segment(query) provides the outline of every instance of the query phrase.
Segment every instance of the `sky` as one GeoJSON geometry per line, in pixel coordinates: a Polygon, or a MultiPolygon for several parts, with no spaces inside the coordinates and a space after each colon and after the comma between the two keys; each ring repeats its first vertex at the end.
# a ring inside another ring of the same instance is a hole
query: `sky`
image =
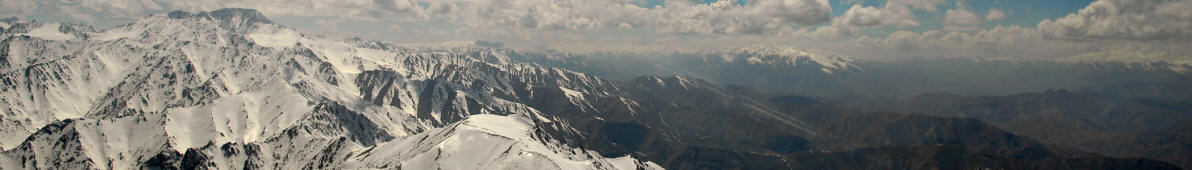
{"type": "Polygon", "coordinates": [[[479,40],[501,42],[511,48],[572,53],[631,54],[649,55],[739,48],[761,44],[791,47],[869,59],[936,58],[1011,58],[1044,59],[1091,58],[1109,60],[1134,60],[1191,63],[1192,29],[1192,0],[812,0],[0,0],[0,16],[13,16],[45,21],[79,23],[108,27],[124,24],[147,15],[177,10],[196,12],[232,7],[256,9],[275,22],[312,34],[369,38],[402,43],[426,43],[479,40]]]}

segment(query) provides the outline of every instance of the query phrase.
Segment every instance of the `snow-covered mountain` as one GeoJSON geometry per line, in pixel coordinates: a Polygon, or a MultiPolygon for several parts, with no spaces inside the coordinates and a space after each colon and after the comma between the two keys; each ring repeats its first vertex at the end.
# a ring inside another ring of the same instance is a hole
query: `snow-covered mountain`
{"type": "Polygon", "coordinates": [[[202,167],[223,169],[370,168],[468,169],[472,167],[598,169],[658,169],[657,165],[625,155],[610,157],[560,142],[562,134],[578,133],[555,115],[548,115],[524,103],[549,96],[541,91],[564,91],[576,106],[591,105],[581,96],[607,94],[618,89],[616,85],[582,73],[511,61],[498,50],[479,48],[405,48],[375,41],[317,38],[271,22],[255,10],[223,9],[209,12],[175,12],[150,16],[132,23],[105,30],[95,30],[85,26],[4,19],[0,45],[0,104],[1,166],[5,169],[108,169],[202,167]],[[485,114],[505,116],[471,116],[485,114]],[[459,160],[477,164],[460,164],[459,160]]]}
{"type": "Polygon", "coordinates": [[[415,169],[433,169],[437,168],[450,169],[659,169],[658,165],[648,162],[642,162],[628,156],[617,158],[603,158],[597,153],[591,151],[569,147],[556,141],[546,141],[533,133],[534,123],[528,118],[517,116],[497,116],[488,114],[472,115],[465,120],[434,130],[407,137],[415,140],[403,140],[399,142],[388,142],[366,150],[352,153],[348,158],[347,169],[372,168],[390,168],[397,167],[415,169]]]}
{"type": "Polygon", "coordinates": [[[1125,63],[1132,68],[1141,69],[1147,69],[1170,70],[1186,74],[1192,71],[1192,56],[1185,53],[1171,52],[1160,50],[1152,50],[1158,52],[1153,52],[1147,53],[1138,51],[1146,51],[1151,50],[1155,47],[1147,46],[1113,46],[1100,51],[1086,53],[1058,59],[1060,61],[1080,63],[1125,63]]]}
{"type": "Polygon", "coordinates": [[[868,62],[839,55],[835,55],[823,52],[814,52],[806,50],[788,47],[784,47],[761,44],[728,51],[720,52],[713,52],[704,57],[704,61],[710,63],[718,62],[714,59],[719,58],[721,62],[727,63],[742,62],[752,65],[759,65],[769,67],[782,68],[815,67],[823,73],[831,74],[837,71],[860,71],[864,70],[857,63],[868,62]]]}
{"type": "Polygon", "coordinates": [[[885,169],[946,169],[950,167],[1023,169],[1057,167],[1121,167],[1125,169],[1172,169],[1171,164],[1145,159],[1122,159],[1069,153],[975,120],[852,110],[813,98],[759,92],[743,86],[722,86],[712,82],[771,85],[762,88],[799,87],[807,91],[867,89],[840,77],[890,75],[881,67],[866,61],[794,49],[761,46],[680,58],[646,68],[691,76],[642,76],[626,81],[611,81],[585,72],[613,71],[615,63],[589,63],[580,58],[459,43],[402,45],[356,38],[319,38],[273,23],[256,11],[247,9],[224,9],[207,12],[173,12],[150,16],[129,24],[101,30],[84,25],[0,19],[0,150],[0,169],[665,169],[885,169]],[[951,154],[982,159],[958,166],[951,154]]]}

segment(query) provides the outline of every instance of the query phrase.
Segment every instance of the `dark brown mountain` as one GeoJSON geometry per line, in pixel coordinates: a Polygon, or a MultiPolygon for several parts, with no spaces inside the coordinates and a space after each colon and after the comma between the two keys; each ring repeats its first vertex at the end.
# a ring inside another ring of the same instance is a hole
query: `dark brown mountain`
{"type": "Polygon", "coordinates": [[[1192,167],[1192,150],[1189,150],[1192,139],[1188,137],[1192,130],[1186,123],[1192,120],[1192,111],[1178,102],[1167,102],[1146,99],[1126,100],[1110,98],[1088,91],[1050,90],[1042,93],[1027,93],[1003,96],[984,96],[970,97],[939,93],[921,95],[904,101],[879,104],[883,106],[858,106],[858,108],[881,108],[910,111],[939,116],[977,119],[988,122],[1014,133],[1037,139],[1043,143],[1116,157],[1141,157],[1158,159],[1178,164],[1184,167],[1192,167]]]}
{"type": "Polygon", "coordinates": [[[571,123],[588,135],[581,146],[606,153],[623,154],[639,154],[646,159],[672,169],[921,169],[925,168],[964,169],[983,167],[1018,169],[1081,169],[1093,167],[1119,167],[1149,169],[1179,169],[1174,165],[1155,160],[1113,158],[1060,148],[1054,148],[1028,137],[1020,136],[976,119],[939,117],[905,112],[874,112],[855,110],[814,98],[795,96],[769,97],[770,95],[737,86],[721,87],[702,80],[683,77],[660,77],[646,76],[624,84],[627,94],[637,102],[632,105],[605,105],[595,108],[607,119],[601,120],[578,119],[571,123]],[[873,162],[866,164],[858,164],[854,162],[873,162]]]}

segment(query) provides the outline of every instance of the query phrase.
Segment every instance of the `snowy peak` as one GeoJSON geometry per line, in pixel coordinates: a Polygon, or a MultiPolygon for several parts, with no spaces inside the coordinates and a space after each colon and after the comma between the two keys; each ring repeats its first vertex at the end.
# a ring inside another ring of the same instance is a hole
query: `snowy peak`
{"type": "MultiPolygon", "coordinates": [[[[132,23],[101,31],[80,31],[82,36],[67,33],[76,26],[34,22],[6,21],[0,39],[0,111],[0,148],[0,163],[1,169],[44,168],[74,160],[95,169],[130,169],[137,166],[154,167],[237,169],[244,167],[279,169],[354,167],[346,158],[364,150],[385,150],[386,144],[417,142],[415,135],[433,136],[436,129],[476,134],[447,133],[456,145],[490,143],[527,150],[526,154],[486,154],[466,149],[452,151],[451,156],[482,157],[506,162],[494,162],[488,166],[604,169],[648,167],[631,157],[607,158],[593,152],[535,135],[564,136],[557,134],[537,134],[541,123],[552,123],[549,131],[576,131],[556,115],[538,110],[544,105],[575,105],[582,110],[595,110],[590,98],[617,93],[618,85],[586,74],[511,60],[506,51],[468,45],[461,47],[433,46],[411,49],[380,41],[310,37],[285,26],[274,24],[254,9],[224,9],[207,12],[176,12],[150,16],[132,23]],[[482,114],[516,115],[533,118],[534,122],[502,120],[498,128],[468,117],[482,114]],[[38,131],[65,121],[86,122],[70,131],[38,131]],[[571,98],[571,103],[551,103],[564,98],[571,98]],[[72,148],[67,153],[45,148],[72,148]],[[522,127],[511,132],[499,128],[522,127]],[[30,136],[48,136],[54,138],[26,138],[30,136]]],[[[452,166],[452,162],[431,162],[406,167],[452,166]]],[[[408,162],[390,157],[375,157],[381,162],[408,162]]],[[[442,145],[428,144],[419,148],[442,145]]]]}
{"type": "Polygon", "coordinates": [[[98,30],[88,25],[55,23],[24,20],[14,17],[0,19],[0,34],[7,34],[19,36],[28,36],[50,41],[81,40],[89,40],[106,41],[117,40],[121,38],[147,38],[151,37],[160,39],[173,38],[185,38],[195,36],[195,38],[208,38],[223,37],[227,35],[207,35],[222,33],[231,30],[236,33],[250,32],[262,27],[280,27],[254,9],[226,8],[213,11],[206,11],[194,13],[183,11],[175,11],[162,15],[153,15],[129,24],[103,30],[98,30]]]}
{"type": "Polygon", "coordinates": [[[1161,50],[1153,50],[1154,47],[1148,46],[1115,46],[1107,48],[1102,51],[1086,53],[1058,59],[1062,62],[1087,63],[1102,65],[1124,65],[1129,69],[1166,69],[1180,73],[1188,73],[1192,72],[1192,55],[1169,52],[1161,50]],[[1140,52],[1138,51],[1157,51],[1155,52],[1140,52]]]}
{"type": "Polygon", "coordinates": [[[229,8],[214,11],[193,13],[182,11],[176,11],[165,14],[152,15],[132,23],[105,30],[97,35],[95,40],[104,41],[116,40],[122,38],[142,39],[146,38],[157,39],[149,42],[172,41],[226,41],[242,34],[257,31],[262,28],[273,29],[286,28],[275,24],[256,10],[229,8]]]}
{"type": "Polygon", "coordinates": [[[355,153],[346,164],[349,169],[393,168],[398,167],[405,169],[624,169],[663,169],[656,164],[636,160],[628,156],[617,158],[604,158],[594,151],[572,148],[556,141],[536,136],[534,122],[528,118],[517,115],[504,116],[484,114],[471,116],[459,122],[434,130],[408,137],[412,140],[397,141],[381,144],[374,148],[355,153]]]}
{"type": "Polygon", "coordinates": [[[630,84],[637,85],[642,87],[646,87],[654,89],[669,89],[673,88],[684,89],[689,89],[693,88],[715,86],[711,83],[703,80],[679,75],[681,76],[670,76],[666,77],[652,76],[644,76],[637,78],[630,82],[630,84]]]}
{"type": "Polygon", "coordinates": [[[813,54],[804,50],[790,47],[785,47],[763,44],[756,44],[756,45],[739,48],[734,52],[740,53],[744,53],[764,55],[777,55],[800,56],[807,56],[813,54]]]}
{"type": "Polygon", "coordinates": [[[4,19],[0,19],[0,34],[9,34],[19,36],[28,36],[45,40],[59,41],[66,40],[86,39],[95,32],[95,29],[89,26],[74,24],[48,23],[46,22],[20,20],[16,18],[8,18],[4,19]]]}
{"type": "Polygon", "coordinates": [[[863,62],[855,59],[825,52],[816,52],[790,47],[785,47],[762,44],[717,52],[705,55],[704,62],[717,63],[743,63],[751,65],[763,65],[773,67],[804,67],[810,65],[820,67],[819,71],[826,73],[833,73],[837,71],[860,70],[856,62],[863,62]]]}

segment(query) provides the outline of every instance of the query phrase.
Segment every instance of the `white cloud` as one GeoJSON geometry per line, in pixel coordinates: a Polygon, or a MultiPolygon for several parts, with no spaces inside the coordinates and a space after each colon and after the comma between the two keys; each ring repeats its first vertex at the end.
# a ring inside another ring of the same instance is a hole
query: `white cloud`
{"type": "Polygon", "coordinates": [[[994,20],[999,20],[1003,19],[1007,17],[1006,13],[1002,10],[997,8],[993,8],[989,10],[988,11],[986,15],[985,20],[993,21],[994,20]]]}
{"type": "Polygon", "coordinates": [[[945,25],[944,29],[952,31],[976,31],[980,29],[979,25],[983,24],[982,18],[976,14],[966,9],[966,8],[961,7],[954,9],[950,9],[945,12],[945,16],[944,21],[945,25]]]}
{"type": "Polygon", "coordinates": [[[755,1],[750,6],[750,10],[755,10],[763,16],[774,17],[777,22],[788,24],[816,24],[826,22],[830,19],[831,9],[829,2],[826,0],[771,0],[769,1],[755,1]]]}
{"type": "Polygon", "coordinates": [[[332,1],[310,0],[187,0],[153,0],[153,2],[160,4],[168,10],[205,11],[230,7],[255,9],[268,16],[274,17],[279,16],[333,16],[351,20],[404,20],[408,21],[425,19],[427,17],[426,10],[420,6],[413,0],[350,0],[332,1]]]}
{"type": "Polygon", "coordinates": [[[0,16],[20,16],[27,15],[33,13],[33,9],[36,9],[36,5],[33,1],[21,0],[0,0],[0,16]]]}
{"type": "Polygon", "coordinates": [[[1192,65],[1192,55],[1185,55],[1192,52],[1192,49],[1188,49],[1186,44],[1162,43],[1120,43],[1107,46],[1099,50],[1064,58],[1064,60],[1075,61],[1109,61],[1129,63],[1146,63],[1162,61],[1174,64],[1185,65],[1192,65]]]}
{"type": "MultiPolygon", "coordinates": [[[[304,29],[309,32],[328,34],[357,31],[351,24],[374,22],[376,32],[358,34],[416,42],[462,40],[498,40],[510,47],[546,48],[575,52],[647,52],[688,51],[765,43],[827,49],[859,57],[934,57],[955,55],[1045,57],[1092,51],[1107,42],[1065,41],[1056,39],[1156,39],[1161,38],[1192,39],[1192,9],[1192,3],[1187,0],[1100,0],[1080,11],[1059,19],[1040,22],[1039,27],[1003,26],[985,29],[981,27],[985,22],[1006,19],[1006,11],[999,9],[975,12],[965,8],[941,9],[946,0],[889,0],[882,6],[854,5],[847,9],[831,9],[827,0],[748,0],[744,6],[736,0],[722,0],[711,3],[697,3],[693,0],[667,0],[664,6],[645,8],[633,4],[641,0],[298,0],[0,0],[0,15],[54,15],[100,23],[116,18],[128,19],[172,10],[205,11],[231,7],[256,9],[272,19],[293,16],[315,16],[317,23],[304,29]],[[871,37],[858,33],[865,29],[896,28],[887,36],[871,37]],[[905,31],[923,23],[944,24],[941,30],[905,31]],[[938,13],[940,17],[924,18],[914,13],[938,13]],[[842,15],[832,18],[832,10],[845,10],[842,15]],[[807,26],[828,23],[824,26],[807,26]]],[[[1170,50],[1175,47],[1164,46],[1144,50],[1170,50]]]]}
{"type": "Polygon", "coordinates": [[[930,11],[937,11],[936,6],[945,2],[945,0],[888,0],[887,4],[896,4],[893,6],[899,6],[904,5],[923,10],[930,11]]]}
{"type": "Polygon", "coordinates": [[[174,10],[197,11],[208,11],[223,8],[244,8],[255,9],[270,17],[291,16],[307,16],[336,17],[342,20],[382,21],[387,22],[441,22],[466,27],[470,30],[483,30],[487,32],[524,32],[528,30],[547,31],[573,31],[577,30],[650,28],[662,32],[737,34],[776,33],[787,31],[793,26],[819,24],[831,20],[831,7],[827,0],[751,0],[745,5],[740,5],[734,0],[723,0],[708,4],[696,4],[683,0],[666,1],[666,6],[651,9],[637,6],[630,0],[338,0],[334,1],[320,0],[51,0],[39,1],[17,0],[4,0],[0,7],[3,15],[29,15],[36,13],[59,15],[90,23],[110,21],[116,19],[127,20],[154,13],[160,13],[174,10]]]}
{"type": "Polygon", "coordinates": [[[789,30],[793,25],[808,25],[826,22],[830,20],[831,8],[826,0],[764,0],[760,1],[752,1],[744,6],[739,5],[734,1],[720,1],[707,4],[693,4],[683,1],[667,1],[668,6],[651,11],[645,15],[637,16],[646,18],[657,24],[659,31],[666,32],[695,33],[725,33],[729,34],[752,33],[772,33],[789,30]]]}
{"type": "Polygon", "coordinates": [[[881,8],[860,5],[856,4],[849,8],[843,15],[833,19],[831,26],[817,29],[814,33],[821,34],[833,34],[846,36],[850,36],[855,32],[861,29],[884,26],[907,27],[913,27],[921,25],[915,15],[913,10],[920,10],[932,12],[936,11],[936,6],[943,3],[945,0],[890,0],[881,8]]]}
{"type": "MultiPolygon", "coordinates": [[[[862,27],[868,27],[880,25],[884,22],[890,21],[883,16],[881,9],[876,8],[872,7],[865,7],[858,4],[848,9],[845,14],[841,17],[841,23],[848,25],[862,27]]],[[[891,24],[894,25],[912,25],[910,24],[891,24]]],[[[904,23],[909,23],[907,22],[901,22],[904,23]]]]}
{"type": "Polygon", "coordinates": [[[89,23],[124,22],[150,14],[167,12],[174,10],[197,11],[208,11],[223,8],[245,8],[256,9],[269,17],[286,16],[330,16],[362,20],[390,19],[413,20],[426,18],[425,10],[413,0],[351,0],[335,1],[313,0],[4,0],[0,5],[0,15],[10,15],[29,16],[34,14],[63,17],[89,23]]]}
{"type": "Polygon", "coordinates": [[[1000,26],[989,29],[973,32],[964,32],[933,30],[919,33],[908,31],[897,31],[884,38],[861,37],[855,40],[856,45],[851,51],[861,51],[856,55],[869,56],[880,56],[893,58],[906,57],[986,57],[1009,58],[1053,58],[1070,56],[1094,49],[1095,45],[1101,45],[1044,39],[1035,28],[1016,26],[1000,26]]]}
{"type": "Polygon", "coordinates": [[[1171,0],[1099,0],[1082,9],[1077,12],[1055,20],[1044,20],[1038,24],[1038,29],[1049,38],[1062,39],[1079,39],[1083,40],[1092,39],[1127,40],[1177,39],[1188,40],[1192,38],[1192,15],[1192,1],[1184,0],[1175,1],[1171,0]]]}
{"type": "Polygon", "coordinates": [[[389,26],[386,31],[391,32],[403,32],[406,30],[401,27],[401,26],[394,24],[393,25],[389,25],[389,26]]]}

